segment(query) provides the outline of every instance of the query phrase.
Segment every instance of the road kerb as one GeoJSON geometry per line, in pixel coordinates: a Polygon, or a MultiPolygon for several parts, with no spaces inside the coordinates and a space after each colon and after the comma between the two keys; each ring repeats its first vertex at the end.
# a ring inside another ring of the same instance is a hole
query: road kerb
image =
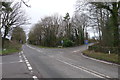
{"type": "Polygon", "coordinates": [[[113,63],[101,60],[90,57],[83,55],[83,53],[80,54],[85,58],[93,60],[99,62],[111,65],[120,66],[120,65],[113,63]]]}

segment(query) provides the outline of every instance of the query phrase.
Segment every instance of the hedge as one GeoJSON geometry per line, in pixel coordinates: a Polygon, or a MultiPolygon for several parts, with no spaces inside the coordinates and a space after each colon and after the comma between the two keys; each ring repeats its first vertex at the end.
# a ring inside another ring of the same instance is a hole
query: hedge
{"type": "Polygon", "coordinates": [[[110,50],[110,53],[117,53],[115,54],[120,53],[120,47],[107,47],[101,46],[97,44],[94,45],[88,47],[90,48],[87,49],[92,50],[93,50],[97,52],[109,53],[110,50]]]}
{"type": "Polygon", "coordinates": [[[66,47],[70,47],[74,45],[74,42],[68,39],[64,39],[63,42],[63,46],[66,47]]]}

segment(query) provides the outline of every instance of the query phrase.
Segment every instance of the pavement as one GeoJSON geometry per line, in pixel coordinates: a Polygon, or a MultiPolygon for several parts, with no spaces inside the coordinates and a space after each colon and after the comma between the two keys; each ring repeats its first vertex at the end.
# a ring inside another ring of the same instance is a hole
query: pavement
{"type": "MultiPolygon", "coordinates": [[[[116,80],[118,77],[118,67],[117,65],[113,65],[100,62],[83,57],[81,54],[82,51],[87,49],[88,46],[86,45],[76,47],[66,48],[51,48],[53,49],[47,48],[40,48],[25,44],[27,45],[23,45],[23,49],[21,52],[10,55],[2,56],[2,63],[0,63],[1,66],[2,64],[2,78],[24,78],[29,79],[38,80],[42,78],[78,78],[83,79],[81,78],[91,79],[96,80],[94,79],[106,80],[110,78],[111,78],[114,80],[116,80]]],[[[88,44],[91,45],[93,44],[88,44]]]]}

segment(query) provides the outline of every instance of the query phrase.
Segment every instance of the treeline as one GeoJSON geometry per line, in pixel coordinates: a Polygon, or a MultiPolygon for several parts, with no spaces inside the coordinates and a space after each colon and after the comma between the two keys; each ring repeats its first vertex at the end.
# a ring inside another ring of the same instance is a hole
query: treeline
{"type": "Polygon", "coordinates": [[[20,44],[22,44],[26,43],[26,35],[23,29],[24,28],[19,27],[15,27],[14,29],[13,27],[11,38],[11,40],[20,44]]]}
{"type": "Polygon", "coordinates": [[[108,53],[109,51],[113,53],[120,53],[120,1],[116,2],[89,2],[85,1],[84,4],[81,4],[81,0],[78,0],[77,6],[77,10],[80,12],[81,11],[86,11],[89,15],[90,19],[89,20],[90,25],[88,26],[92,27],[93,31],[95,31],[95,33],[98,33],[98,37],[97,37],[99,41],[99,44],[96,44],[89,48],[92,50],[100,52],[108,53]],[[82,7],[80,6],[82,5],[82,7]]]}
{"type": "Polygon", "coordinates": [[[100,46],[111,47],[116,47],[120,46],[120,1],[118,2],[105,2],[107,3],[100,2],[102,3],[98,2],[100,3],[96,2],[94,2],[87,4],[91,7],[90,12],[90,14],[92,15],[91,19],[93,23],[94,21],[94,26],[92,26],[97,32],[99,36],[98,36],[100,44],[102,45],[100,46]]]}
{"type": "Polygon", "coordinates": [[[21,49],[21,45],[25,43],[26,43],[26,35],[23,29],[24,28],[18,27],[14,27],[12,31],[11,32],[11,39],[9,39],[5,38],[4,47],[5,50],[14,50],[12,49],[16,50],[20,50],[21,49]]]}
{"type": "Polygon", "coordinates": [[[100,51],[100,49],[108,47],[110,51],[113,48],[115,48],[114,52],[115,51],[119,52],[118,51],[120,47],[120,1],[116,2],[88,2],[84,0],[77,0],[76,6],[76,10],[74,14],[70,17],[68,12],[64,17],[62,17],[57,15],[51,16],[46,17],[42,19],[36,24],[34,25],[29,34],[29,37],[28,42],[31,44],[39,45],[44,46],[54,46],[63,45],[68,46],[79,45],[84,43],[85,42],[83,41],[88,39],[88,34],[87,32],[88,28],[91,28],[94,33],[94,39],[98,39],[99,43],[98,51],[100,51]],[[97,35],[97,36],[95,35],[96,33],[97,35]]]}
{"type": "Polygon", "coordinates": [[[82,15],[76,14],[72,17],[70,17],[69,13],[65,13],[67,14],[63,17],[58,15],[49,16],[42,19],[36,24],[34,25],[29,34],[29,38],[28,41],[31,45],[32,44],[43,46],[54,47],[62,45],[66,47],[73,46],[73,45],[77,45],[84,44],[84,40],[87,39],[88,35],[89,34],[85,35],[86,31],[85,33],[85,28],[87,27],[87,23],[88,17],[86,14],[80,14],[82,15]]]}

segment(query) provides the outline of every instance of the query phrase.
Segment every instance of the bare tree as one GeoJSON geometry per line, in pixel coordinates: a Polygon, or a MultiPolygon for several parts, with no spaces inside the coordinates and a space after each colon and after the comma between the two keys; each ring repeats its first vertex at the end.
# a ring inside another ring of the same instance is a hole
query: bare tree
{"type": "Polygon", "coordinates": [[[89,23],[88,22],[89,17],[85,14],[83,14],[75,13],[75,14],[72,19],[72,24],[74,27],[74,29],[75,35],[77,39],[77,41],[78,44],[81,42],[82,45],[84,43],[85,35],[84,33],[87,32],[85,30],[88,26],[89,23]]]}
{"type": "Polygon", "coordinates": [[[83,4],[82,2],[81,4],[81,0],[76,1],[78,2],[77,5],[77,11],[81,12],[79,11],[84,10],[90,14],[91,14],[90,17],[91,17],[91,21],[95,21],[92,23],[96,24],[93,26],[97,27],[96,26],[98,27],[96,28],[98,31],[99,37],[101,41],[102,36],[101,38],[102,35],[103,37],[103,32],[104,32],[106,27],[111,28],[109,29],[114,31],[110,32],[113,34],[113,40],[114,38],[112,45],[113,43],[114,48],[116,45],[116,47],[120,45],[119,44],[120,41],[118,37],[119,37],[119,18],[120,10],[119,12],[120,6],[120,1],[116,2],[87,2],[84,0],[83,0],[83,4]],[[108,27],[108,23],[109,24],[111,23],[112,26],[108,27]],[[84,7],[81,7],[81,6],[82,3],[83,5],[82,6],[84,7]],[[95,16],[96,14],[96,18],[95,16]],[[84,5],[85,4],[87,5],[84,5]]]}
{"type": "Polygon", "coordinates": [[[12,32],[11,40],[12,40],[18,43],[23,44],[26,42],[26,36],[24,30],[20,27],[15,27],[12,32]]]}
{"type": "Polygon", "coordinates": [[[59,33],[60,21],[62,20],[60,20],[58,15],[53,15],[55,16],[49,16],[42,19],[36,24],[34,26],[32,30],[29,34],[29,42],[33,42],[33,44],[42,45],[43,46],[47,46],[51,47],[51,46],[54,47],[52,46],[56,46],[57,42],[58,37],[59,39],[59,33]]]}
{"type": "Polygon", "coordinates": [[[118,20],[119,16],[120,2],[120,1],[116,2],[113,2],[109,3],[111,2],[101,3],[103,2],[99,3],[98,2],[94,3],[91,3],[91,4],[96,6],[96,8],[100,9],[104,9],[110,12],[111,16],[110,15],[112,25],[114,25],[112,27],[114,28],[112,28],[113,30],[114,37],[113,35],[114,39],[113,37],[114,41],[113,44],[115,47],[119,46],[119,37],[118,39],[119,35],[119,20],[118,22],[119,18],[118,20]]]}
{"type": "Polygon", "coordinates": [[[0,27],[4,29],[2,46],[4,49],[4,40],[6,37],[11,28],[15,27],[13,26],[18,26],[26,24],[28,20],[25,15],[26,14],[22,11],[21,7],[21,3],[17,2],[18,3],[13,4],[15,3],[11,3],[9,4],[10,8],[4,8],[4,10],[2,10],[1,20],[2,24],[2,27],[0,27]]]}
{"type": "Polygon", "coordinates": [[[26,3],[29,1],[29,0],[26,2],[23,0],[20,1],[26,6],[28,7],[32,7],[26,3]]]}

